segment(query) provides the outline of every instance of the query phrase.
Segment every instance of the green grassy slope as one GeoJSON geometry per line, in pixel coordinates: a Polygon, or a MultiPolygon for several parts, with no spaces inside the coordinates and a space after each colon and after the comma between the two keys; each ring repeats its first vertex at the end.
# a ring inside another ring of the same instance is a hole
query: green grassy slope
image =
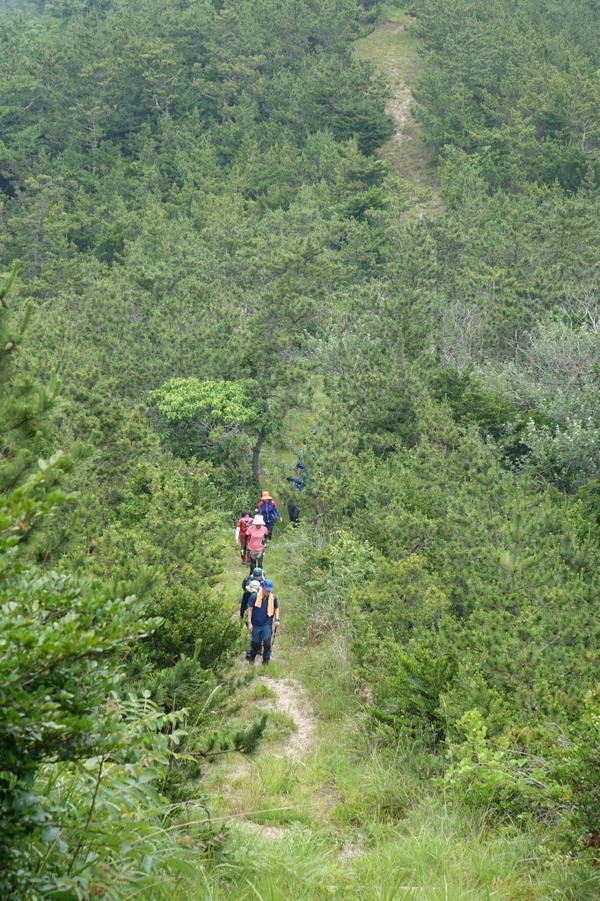
{"type": "Polygon", "coordinates": [[[403,179],[420,188],[427,188],[437,197],[437,191],[435,167],[428,161],[427,154],[411,112],[413,102],[412,93],[416,83],[420,62],[417,42],[411,32],[412,19],[405,11],[395,9],[390,11],[389,17],[368,36],[356,42],[355,51],[358,57],[370,61],[389,84],[391,94],[387,108],[397,121],[398,128],[396,133],[381,149],[380,156],[389,162],[403,179]]]}

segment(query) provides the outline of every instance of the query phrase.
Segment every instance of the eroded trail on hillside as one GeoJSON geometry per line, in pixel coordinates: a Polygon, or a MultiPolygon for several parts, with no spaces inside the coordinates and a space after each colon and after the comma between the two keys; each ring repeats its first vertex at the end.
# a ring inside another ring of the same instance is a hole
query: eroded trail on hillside
{"type": "Polygon", "coordinates": [[[435,177],[435,169],[428,159],[427,151],[421,139],[419,127],[412,112],[414,101],[412,89],[417,80],[420,63],[415,39],[410,34],[411,16],[403,15],[402,21],[394,20],[383,23],[368,36],[356,42],[355,49],[358,56],[371,62],[388,83],[391,93],[386,105],[386,112],[395,119],[396,129],[393,135],[379,150],[379,155],[391,164],[400,177],[420,192],[427,192],[419,197],[415,196],[415,208],[421,213],[439,209],[442,203],[435,177]]]}
{"type": "Polygon", "coordinates": [[[265,754],[282,761],[283,768],[300,762],[308,757],[315,748],[318,720],[306,690],[296,678],[273,678],[262,673],[255,684],[262,691],[266,690],[266,695],[255,702],[255,713],[262,711],[275,716],[282,714],[290,721],[291,731],[281,740],[262,745],[255,757],[246,757],[238,761],[236,767],[230,771],[224,793],[228,800],[231,814],[239,826],[269,839],[280,839],[287,833],[289,826],[268,825],[263,822],[265,814],[277,814],[286,809],[286,798],[280,796],[281,806],[270,807],[273,797],[266,804],[266,808],[248,788],[260,780],[260,763],[265,754]]]}
{"type": "Polygon", "coordinates": [[[298,759],[308,754],[314,745],[314,738],[317,720],[306,692],[301,683],[295,679],[275,679],[266,677],[262,679],[263,683],[275,696],[274,700],[266,702],[263,707],[267,710],[277,710],[287,715],[293,721],[295,728],[278,753],[282,755],[298,759]]]}
{"type": "MultiPolygon", "coordinates": [[[[413,137],[406,132],[406,127],[411,115],[410,110],[413,99],[412,92],[392,54],[387,59],[387,76],[393,91],[393,97],[389,99],[386,105],[386,112],[393,116],[397,124],[397,129],[391,140],[397,147],[413,137]]],[[[404,23],[396,22],[386,22],[381,29],[392,34],[397,34],[405,29],[404,23]]]]}

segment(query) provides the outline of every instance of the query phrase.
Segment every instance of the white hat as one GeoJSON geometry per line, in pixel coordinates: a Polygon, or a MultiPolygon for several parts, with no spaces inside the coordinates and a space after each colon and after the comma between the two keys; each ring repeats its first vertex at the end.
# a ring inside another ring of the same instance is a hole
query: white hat
{"type": "Polygon", "coordinates": [[[255,514],[252,525],[257,525],[264,526],[265,524],[263,516],[259,514],[257,514],[256,516],[255,514]]]}
{"type": "Polygon", "coordinates": [[[259,591],[261,587],[261,583],[257,580],[253,580],[248,584],[247,589],[248,591],[253,593],[259,591]]]}

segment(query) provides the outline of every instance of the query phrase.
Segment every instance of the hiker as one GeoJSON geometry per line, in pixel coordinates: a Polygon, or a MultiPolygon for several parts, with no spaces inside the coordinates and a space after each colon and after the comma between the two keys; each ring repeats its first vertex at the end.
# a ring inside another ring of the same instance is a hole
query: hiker
{"type": "Polygon", "coordinates": [[[252,523],[252,515],[248,512],[243,512],[237,524],[235,536],[236,536],[236,541],[240,546],[241,559],[243,564],[248,562],[246,550],[246,537],[248,528],[252,523]]]}
{"type": "Polygon", "coordinates": [[[293,527],[298,527],[300,520],[300,509],[293,499],[289,498],[287,505],[287,508],[290,521],[293,527]]]}
{"type": "Polygon", "coordinates": [[[263,571],[261,567],[255,567],[249,575],[242,580],[242,585],[243,593],[240,608],[240,618],[243,619],[250,596],[260,588],[265,579],[263,571]]]}
{"type": "Polygon", "coordinates": [[[263,516],[268,533],[268,541],[272,538],[273,527],[276,520],[281,521],[282,518],[277,506],[268,492],[262,491],[261,500],[256,508],[258,513],[263,516]]]}
{"type": "Polygon", "coordinates": [[[256,514],[246,532],[246,552],[249,563],[252,569],[256,567],[262,567],[264,554],[264,549],[268,534],[268,530],[262,515],[256,514]]]}
{"type": "Polygon", "coordinates": [[[280,614],[278,598],[273,592],[273,581],[266,578],[258,591],[251,596],[248,602],[248,627],[251,639],[250,651],[248,656],[249,662],[253,663],[263,645],[263,665],[268,664],[271,656],[272,644],[272,637],[280,622],[280,614]]]}

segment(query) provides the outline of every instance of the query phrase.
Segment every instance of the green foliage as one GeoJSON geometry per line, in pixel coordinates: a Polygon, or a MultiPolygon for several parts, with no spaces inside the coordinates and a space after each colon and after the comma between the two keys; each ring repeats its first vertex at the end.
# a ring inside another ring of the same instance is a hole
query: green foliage
{"type": "Polygon", "coordinates": [[[97,537],[93,555],[88,556],[88,569],[110,582],[118,572],[115,587],[136,588],[151,615],[162,617],[162,625],[149,636],[145,643],[150,662],[159,667],[174,665],[182,655],[196,658],[204,668],[221,666],[237,643],[238,631],[225,610],[221,597],[214,589],[220,569],[222,549],[215,511],[215,490],[212,484],[210,470],[191,463],[160,467],[140,462],[129,483],[125,485],[123,502],[118,509],[118,518],[97,537]]]}
{"type": "Polygon", "coordinates": [[[498,439],[505,435],[506,427],[516,416],[516,411],[507,398],[501,394],[495,394],[482,388],[470,367],[462,371],[453,368],[437,370],[433,375],[432,384],[434,396],[449,403],[458,422],[465,425],[476,425],[484,434],[488,434],[498,439]]]}
{"type": "Polygon", "coordinates": [[[600,799],[598,773],[600,762],[598,741],[600,725],[600,719],[598,711],[598,687],[593,687],[586,697],[581,718],[568,737],[568,741],[557,757],[557,776],[569,786],[564,798],[569,805],[570,815],[565,834],[566,841],[580,850],[582,845],[592,850],[590,854],[594,855],[600,833],[600,799]]]}
{"type": "MultiPolygon", "coordinates": [[[[117,901],[128,892],[174,878],[193,877],[197,873],[190,853],[185,847],[191,826],[168,822],[169,810],[161,794],[167,770],[183,756],[180,749],[185,736],[182,713],[166,714],[158,710],[146,693],[143,697],[110,695],[109,705],[114,719],[112,749],[83,761],[42,767],[34,789],[42,796],[51,799],[55,819],[49,820],[32,850],[44,863],[33,881],[34,896],[85,898],[100,894],[117,901]]],[[[205,823],[193,829],[198,839],[210,837],[210,827],[205,823]]]]}
{"type": "Polygon", "coordinates": [[[256,425],[259,415],[259,408],[253,404],[248,394],[248,385],[237,382],[200,381],[196,378],[171,380],[149,394],[149,401],[168,422],[169,443],[176,454],[186,458],[196,455],[212,459],[217,463],[229,462],[234,465],[247,440],[245,429],[256,425]]]}
{"type": "Polygon", "coordinates": [[[366,614],[375,632],[379,635],[391,634],[399,644],[406,644],[414,633],[420,635],[428,631],[434,631],[450,608],[450,602],[429,571],[425,560],[415,553],[400,561],[378,560],[375,581],[367,578],[357,591],[351,592],[357,608],[366,614]]]}
{"type": "Polygon", "coordinates": [[[531,451],[531,467],[564,490],[573,491],[599,476],[598,453],[600,449],[600,428],[596,426],[590,416],[585,422],[575,419],[567,419],[564,429],[557,425],[552,429],[548,427],[537,428],[534,422],[530,420],[521,439],[531,451]]]}
{"type": "Polygon", "coordinates": [[[310,641],[321,642],[333,635],[347,632],[355,596],[369,575],[373,573],[372,550],[366,542],[358,542],[351,534],[341,532],[331,535],[331,540],[323,546],[306,548],[302,556],[302,569],[310,573],[309,579],[303,579],[303,590],[295,606],[295,615],[304,623],[306,636],[310,641]]]}
{"type": "MultiPolygon", "coordinates": [[[[159,791],[172,759],[172,748],[182,741],[180,712],[159,713],[148,699],[121,701],[113,692],[125,674],[119,663],[128,648],[161,625],[161,619],[142,616],[143,601],[115,590],[120,574],[102,582],[66,571],[51,571],[35,562],[36,536],[46,521],[56,530],[69,498],[60,485],[74,466],[75,457],[58,452],[44,461],[35,451],[57,433],[49,415],[61,407],[43,402],[44,393],[31,378],[22,379],[15,365],[15,341],[6,341],[0,362],[6,390],[0,402],[0,416],[6,425],[0,496],[0,669],[3,718],[0,730],[1,771],[0,776],[0,887],[6,896],[33,900],[43,896],[84,898],[100,892],[119,899],[125,887],[150,882],[156,873],[191,871],[179,847],[179,837],[162,827],[167,809],[159,791]]],[[[232,638],[207,628],[202,636],[187,639],[207,666],[230,650],[232,638]]],[[[10,329],[5,295],[1,297],[0,328],[10,329]]],[[[111,459],[123,465],[114,443],[111,459]]]]}
{"type": "Polygon", "coordinates": [[[434,741],[438,740],[444,735],[446,723],[439,707],[439,699],[450,683],[455,667],[454,654],[433,638],[428,643],[414,641],[404,648],[392,638],[391,630],[381,639],[367,632],[364,639],[357,639],[354,650],[360,670],[373,692],[373,699],[369,709],[374,718],[392,727],[395,732],[404,729],[414,729],[434,741]]]}
{"type": "Polygon", "coordinates": [[[40,463],[38,475],[31,476],[17,489],[0,501],[0,590],[2,705],[5,712],[0,738],[3,767],[0,783],[2,880],[4,891],[10,894],[25,873],[29,870],[22,843],[25,836],[48,825],[48,814],[32,786],[36,771],[45,762],[70,761],[105,752],[114,745],[115,713],[101,705],[117,679],[111,652],[157,625],[157,621],[141,622],[139,605],[132,599],[113,599],[99,586],[78,582],[65,574],[41,572],[22,560],[22,540],[37,517],[54,513],[62,498],[58,491],[45,496],[44,484],[58,463],[40,463]]]}
{"type": "MultiPolygon", "coordinates": [[[[8,721],[32,754],[10,752],[28,771],[6,776],[5,797],[19,855],[35,854],[65,893],[149,891],[181,861],[166,823],[161,788],[182,801],[194,794],[210,757],[256,746],[265,722],[230,723],[237,685],[227,670],[241,639],[220,587],[223,535],[234,508],[278,469],[300,419],[312,478],[302,495],[302,525],[288,547],[299,585],[293,614],[304,652],[317,645],[312,683],[328,719],[363,699],[378,742],[394,741],[405,732],[453,746],[447,793],[529,828],[562,819],[576,849],[597,839],[597,725],[589,697],[597,677],[597,560],[598,304],[598,14],[593,1],[493,4],[478,0],[414,0],[410,19],[423,47],[415,116],[439,166],[440,197],[426,199],[373,155],[396,127],[385,109],[389,88],[351,53],[371,2],[104,2],[10,3],[25,14],[3,16],[0,41],[0,264],[21,258],[31,302],[15,292],[15,319],[7,320],[4,288],[0,288],[1,490],[5,499],[5,632],[20,650],[14,673],[6,675],[8,721]],[[35,710],[28,706],[26,660],[32,646],[56,668],[56,686],[40,675],[35,710]],[[157,703],[105,699],[125,661],[128,676],[157,703]],[[140,610],[163,621],[133,647],[119,642],[139,633],[140,610]],[[59,511],[65,477],[79,489],[59,511]],[[353,654],[333,676],[341,651],[352,643],[353,654]],[[32,342],[21,346],[22,325],[28,318],[32,342]],[[190,706],[185,737],[177,707],[190,706]],[[67,843],[71,873],[60,863],[67,843]],[[144,876],[136,848],[149,859],[144,876]],[[185,754],[175,759],[170,734],[185,754]]],[[[348,821],[391,826],[411,812],[394,772],[374,771],[365,799],[349,788],[348,821]]],[[[317,847],[319,879],[277,870],[277,881],[252,864],[245,868],[262,894],[331,893],[319,867],[332,848],[317,847]]],[[[413,862],[372,884],[390,897],[412,879],[413,862]]],[[[276,772],[269,788],[295,790],[295,771],[276,772]]],[[[223,875],[224,898],[248,893],[223,875]]],[[[257,851],[251,844],[227,849],[233,858],[257,851]]],[[[354,871],[373,874],[369,850],[354,871]]]]}
{"type": "Polygon", "coordinates": [[[48,437],[52,427],[51,418],[58,406],[58,391],[55,383],[48,390],[31,378],[19,373],[17,369],[17,358],[31,310],[27,310],[19,327],[15,327],[6,298],[14,283],[18,270],[18,265],[14,264],[10,273],[5,273],[0,279],[0,380],[5,387],[0,403],[0,422],[2,437],[2,465],[0,469],[0,488],[4,490],[14,488],[24,476],[36,468],[35,461],[45,447],[44,439],[48,437]]]}
{"type": "Polygon", "coordinates": [[[595,307],[575,297],[570,307],[561,311],[560,318],[551,317],[539,323],[535,329],[525,337],[518,366],[513,362],[486,368],[484,379],[498,387],[522,410],[521,419],[526,421],[518,430],[519,441],[529,450],[522,466],[528,471],[540,474],[563,490],[571,492],[596,476],[596,451],[600,413],[597,403],[597,381],[600,345],[595,327],[595,307]]]}
{"type": "Polygon", "coordinates": [[[589,142],[585,121],[590,110],[597,107],[599,99],[597,81],[593,75],[597,50],[585,39],[585,27],[592,19],[597,27],[597,9],[593,3],[569,3],[558,20],[551,5],[540,7],[526,0],[513,9],[498,4],[493,9],[479,0],[459,0],[442,10],[429,0],[418,0],[412,5],[418,21],[417,30],[430,53],[417,95],[420,104],[418,114],[428,140],[439,153],[446,144],[464,148],[473,158],[492,189],[519,190],[528,179],[552,184],[557,180],[566,191],[578,190],[585,176],[587,157],[597,135],[589,142]]]}
{"type": "MultiPolygon", "coordinates": [[[[209,381],[201,382],[197,379],[176,379],[169,382],[150,394],[149,399],[161,414],[171,421],[199,417],[209,421],[213,418],[216,423],[222,422],[226,425],[246,424],[252,417],[253,411],[248,409],[248,398],[244,393],[243,386],[239,384],[209,381]]],[[[208,430],[211,426],[205,426],[208,430]]]]}
{"type": "Polygon", "coordinates": [[[450,743],[448,753],[451,762],[444,778],[444,785],[449,797],[485,810],[490,814],[499,818],[522,819],[532,816],[550,821],[557,819],[564,805],[565,787],[556,782],[550,763],[539,757],[532,757],[517,747],[509,747],[507,738],[502,738],[493,743],[487,737],[480,713],[476,710],[466,711],[457,726],[466,735],[462,744],[450,743]]]}

